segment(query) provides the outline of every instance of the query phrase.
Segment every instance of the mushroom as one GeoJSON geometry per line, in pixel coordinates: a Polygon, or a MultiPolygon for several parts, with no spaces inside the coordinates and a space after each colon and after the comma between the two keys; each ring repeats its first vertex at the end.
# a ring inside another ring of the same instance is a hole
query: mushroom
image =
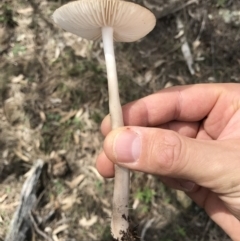
{"type": "MultiPolygon", "coordinates": [[[[113,42],[131,42],[136,41],[148,34],[154,27],[156,23],[156,18],[149,10],[137,4],[120,0],[80,0],[78,1],[71,2],[57,9],[53,14],[53,19],[56,24],[65,30],[88,40],[96,40],[102,38],[107,72],[109,96],[109,106],[111,119],[112,129],[120,127],[124,125],[119,95],[117,74],[113,42]]],[[[113,199],[113,209],[111,227],[113,236],[116,240],[120,240],[128,230],[128,211],[129,189],[129,170],[115,165],[115,179],[113,199]]]]}

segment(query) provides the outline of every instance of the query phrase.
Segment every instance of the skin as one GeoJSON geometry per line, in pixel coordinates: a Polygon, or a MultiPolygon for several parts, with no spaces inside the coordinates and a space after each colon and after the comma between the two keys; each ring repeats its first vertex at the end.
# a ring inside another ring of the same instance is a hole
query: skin
{"type": "Polygon", "coordinates": [[[99,173],[105,177],[114,177],[114,163],[133,170],[156,175],[169,187],[185,191],[189,197],[205,210],[210,217],[215,222],[235,241],[240,241],[240,113],[240,84],[202,84],[169,88],[123,106],[123,112],[125,127],[111,131],[109,115],[102,122],[101,131],[105,137],[103,152],[98,156],[96,165],[99,173]],[[134,139],[134,146],[130,145],[134,139]]]}

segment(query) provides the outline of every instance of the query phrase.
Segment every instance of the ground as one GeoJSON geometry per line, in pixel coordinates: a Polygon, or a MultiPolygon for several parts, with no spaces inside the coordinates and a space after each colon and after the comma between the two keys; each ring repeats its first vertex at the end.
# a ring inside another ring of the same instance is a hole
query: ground
{"type": "MultiPolygon", "coordinates": [[[[19,196],[28,172],[37,159],[42,158],[47,164],[47,173],[34,215],[38,219],[37,228],[33,228],[33,234],[28,240],[99,240],[106,241],[111,240],[109,227],[110,223],[113,180],[102,179],[95,167],[95,160],[102,147],[103,138],[100,133],[99,128],[102,119],[108,112],[108,99],[105,67],[101,42],[89,42],[58,29],[51,20],[51,15],[55,9],[68,1],[60,0],[2,0],[0,4],[0,101],[0,240],[4,240],[12,216],[19,202],[19,196]]],[[[240,53],[239,49],[240,35],[240,2],[228,0],[201,0],[197,1],[171,0],[135,0],[140,4],[150,8],[158,18],[156,28],[144,39],[135,43],[115,44],[120,85],[121,100],[123,104],[147,95],[169,86],[213,82],[240,82],[240,53]],[[181,50],[183,42],[189,46],[194,63],[188,66],[181,50]]],[[[205,214],[202,210],[192,203],[183,193],[170,190],[160,183],[157,177],[139,173],[131,173],[131,185],[130,212],[133,225],[135,225],[141,240],[152,240],[173,241],[178,240],[211,241],[215,240],[224,241],[230,240],[205,214]]]]}

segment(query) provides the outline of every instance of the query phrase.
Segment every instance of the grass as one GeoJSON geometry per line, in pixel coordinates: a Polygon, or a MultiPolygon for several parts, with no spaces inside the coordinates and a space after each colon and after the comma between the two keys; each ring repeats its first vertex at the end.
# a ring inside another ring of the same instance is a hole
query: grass
{"type": "Polygon", "coordinates": [[[226,0],[217,0],[216,6],[219,7],[225,7],[225,6],[227,2],[226,0]]]}
{"type": "Polygon", "coordinates": [[[140,189],[138,189],[136,194],[135,197],[145,204],[149,205],[151,202],[155,194],[156,194],[155,191],[147,187],[143,188],[142,190],[140,189]]]}
{"type": "Polygon", "coordinates": [[[104,117],[104,116],[103,112],[98,110],[94,110],[94,112],[93,110],[90,117],[95,123],[100,125],[104,117]]]}
{"type": "Polygon", "coordinates": [[[56,195],[60,195],[64,192],[65,188],[63,183],[62,180],[58,179],[54,180],[53,181],[54,186],[52,187],[54,187],[53,190],[56,194],[56,195]]]}
{"type": "Polygon", "coordinates": [[[26,52],[26,47],[19,44],[15,44],[12,49],[12,54],[13,52],[14,57],[20,56],[26,52]]]}
{"type": "Polygon", "coordinates": [[[41,142],[41,148],[45,153],[49,153],[58,146],[58,149],[68,149],[71,145],[75,144],[73,142],[73,136],[75,131],[80,130],[84,130],[84,125],[85,127],[84,121],[77,117],[70,118],[70,119],[64,122],[60,121],[62,117],[60,114],[56,113],[48,113],[47,116],[47,120],[43,126],[42,133],[43,138],[41,142]],[[57,137],[58,141],[56,143],[55,140],[57,137]]]}
{"type": "Polygon", "coordinates": [[[0,7],[1,12],[0,13],[0,23],[7,27],[12,28],[14,28],[18,26],[17,22],[14,19],[14,13],[12,8],[10,4],[5,3],[1,6],[0,4],[1,9],[0,7]]]}
{"type": "Polygon", "coordinates": [[[186,237],[186,232],[185,228],[179,227],[175,230],[175,231],[177,235],[183,237],[183,238],[186,237]]]}

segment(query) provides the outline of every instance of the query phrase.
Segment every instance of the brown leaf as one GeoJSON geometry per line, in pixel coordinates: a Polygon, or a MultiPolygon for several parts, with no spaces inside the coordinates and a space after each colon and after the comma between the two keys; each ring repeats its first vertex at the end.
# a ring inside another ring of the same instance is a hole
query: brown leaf
{"type": "Polygon", "coordinates": [[[83,227],[88,228],[95,224],[97,222],[98,218],[95,214],[94,216],[90,216],[92,217],[88,220],[84,217],[80,220],[79,221],[79,225],[81,225],[83,227]]]}
{"type": "Polygon", "coordinates": [[[85,177],[86,176],[82,174],[80,175],[75,178],[70,182],[66,181],[66,183],[69,187],[69,188],[73,189],[77,187],[83,180],[85,177]]]}

